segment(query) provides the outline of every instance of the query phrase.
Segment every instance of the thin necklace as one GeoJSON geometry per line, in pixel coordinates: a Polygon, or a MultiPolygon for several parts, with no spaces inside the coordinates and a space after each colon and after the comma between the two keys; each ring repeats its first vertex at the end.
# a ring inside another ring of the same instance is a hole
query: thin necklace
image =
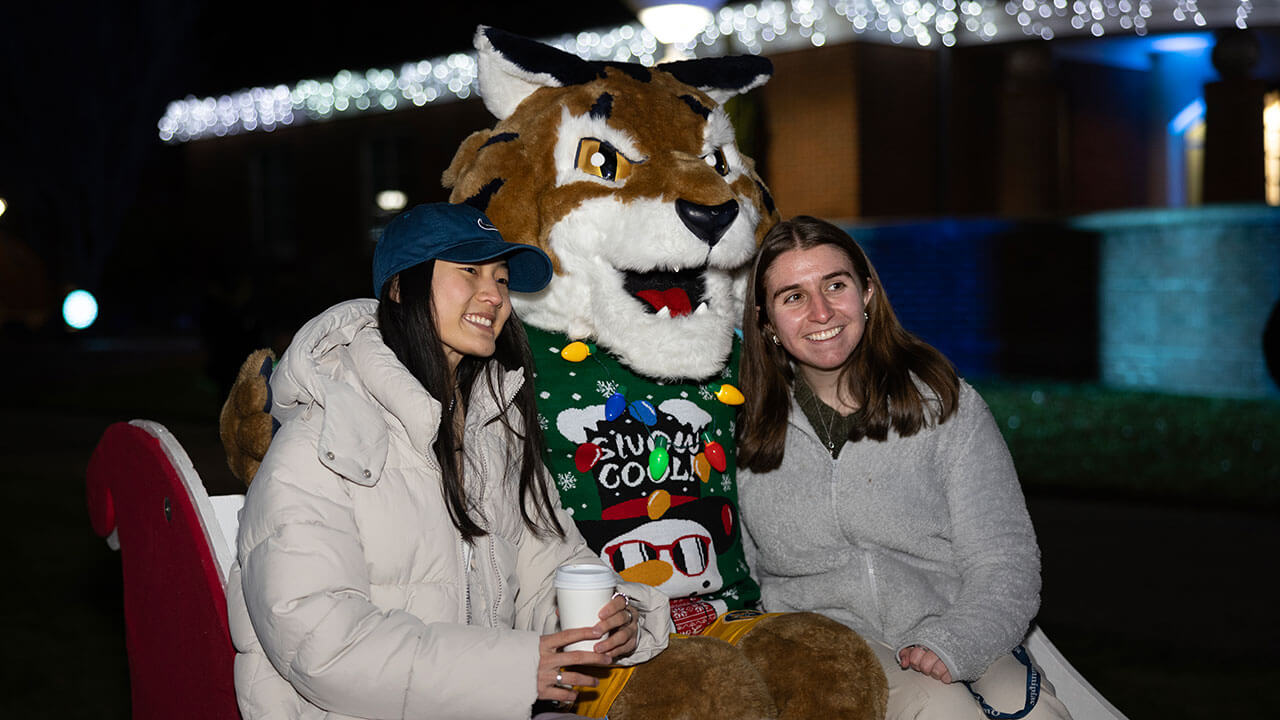
{"type": "Polygon", "coordinates": [[[838,415],[838,411],[826,404],[810,386],[810,390],[812,397],[812,401],[818,405],[811,407],[812,414],[816,416],[822,425],[823,434],[821,438],[828,448],[829,451],[834,451],[835,447],[835,438],[833,437],[832,420],[832,415],[838,415]]]}
{"type": "Polygon", "coordinates": [[[824,428],[824,436],[829,451],[834,451],[835,445],[834,439],[832,436],[832,432],[829,423],[826,422],[826,418],[821,416],[823,415],[820,411],[818,416],[823,420],[824,428]]]}

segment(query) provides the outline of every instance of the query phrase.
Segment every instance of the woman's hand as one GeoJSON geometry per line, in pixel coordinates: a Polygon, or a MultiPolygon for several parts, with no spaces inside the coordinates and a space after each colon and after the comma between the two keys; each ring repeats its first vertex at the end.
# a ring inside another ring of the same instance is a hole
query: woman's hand
{"type": "Polygon", "coordinates": [[[567,666],[588,665],[612,665],[612,658],[606,654],[588,651],[560,651],[564,647],[578,641],[598,639],[602,633],[594,628],[577,628],[541,636],[539,645],[540,659],[537,677],[537,699],[555,701],[566,705],[576,699],[577,693],[574,687],[593,687],[597,685],[597,678],[569,670],[567,666]]]}
{"type": "Polygon", "coordinates": [[[927,675],[945,684],[950,684],[952,680],[950,673],[946,666],[932,650],[916,645],[912,645],[903,649],[899,656],[900,665],[904,669],[912,669],[927,675]]]}
{"type": "Polygon", "coordinates": [[[596,652],[607,654],[613,658],[625,657],[636,649],[638,638],[638,611],[631,608],[627,596],[616,592],[613,597],[600,611],[598,616],[601,620],[592,629],[609,634],[606,638],[597,643],[594,648],[596,652]]]}

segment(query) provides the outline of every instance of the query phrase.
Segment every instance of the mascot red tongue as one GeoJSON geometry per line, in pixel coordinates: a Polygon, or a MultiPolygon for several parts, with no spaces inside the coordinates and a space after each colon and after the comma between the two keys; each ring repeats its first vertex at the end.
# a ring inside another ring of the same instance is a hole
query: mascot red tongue
{"type": "Polygon", "coordinates": [[[666,290],[647,290],[641,291],[635,294],[647,302],[657,311],[667,309],[671,317],[678,317],[690,314],[693,310],[687,294],[684,290],[674,288],[666,290]]]}
{"type": "MultiPolygon", "coordinates": [[[[443,178],[452,200],[482,209],[509,241],[536,245],[551,255],[557,273],[545,291],[511,298],[527,329],[534,360],[540,418],[547,444],[544,458],[563,504],[592,548],[624,578],[657,586],[671,597],[676,636],[658,659],[608,676],[599,691],[584,691],[574,712],[617,720],[676,718],[883,718],[887,693],[883,671],[862,638],[838,623],[807,613],[762,616],[754,609],[760,594],[745,562],[737,500],[734,430],[738,345],[734,329],[741,317],[745,267],[778,214],[750,159],[739,153],[723,101],[765,83],[773,70],[766,59],[750,56],[691,60],[650,67],[630,63],[592,62],[503,31],[482,27],[475,36],[481,97],[499,123],[464,140],[443,178]]],[[[245,436],[261,436],[262,418],[224,410],[223,435],[233,467],[257,468],[245,436]]],[[[260,357],[249,359],[227,408],[261,408],[260,357]]]]}

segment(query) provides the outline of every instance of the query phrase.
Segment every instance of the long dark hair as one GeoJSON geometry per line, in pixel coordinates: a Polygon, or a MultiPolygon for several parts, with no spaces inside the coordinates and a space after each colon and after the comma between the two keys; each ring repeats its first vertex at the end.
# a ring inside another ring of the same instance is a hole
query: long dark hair
{"type": "MultiPolygon", "coordinates": [[[[431,396],[441,401],[441,420],[433,448],[441,470],[442,493],[452,521],[465,540],[469,541],[488,532],[469,514],[464,481],[457,453],[459,446],[453,432],[455,413],[465,413],[474,383],[483,374],[489,391],[498,406],[503,407],[493,372],[485,372],[490,358],[463,355],[456,369],[457,378],[451,377],[444,349],[432,315],[431,292],[435,261],[428,261],[398,273],[399,303],[390,299],[391,280],[382,288],[378,312],[379,327],[385,343],[431,396]],[[452,407],[455,381],[463,406],[452,407]]],[[[533,362],[525,330],[513,312],[498,336],[493,357],[505,370],[520,369],[525,379],[513,402],[523,427],[513,428],[505,412],[497,415],[514,444],[520,447],[519,501],[521,515],[527,528],[540,535],[550,532],[563,538],[564,530],[555,516],[540,453],[543,441],[536,410],[532,372],[533,362]]]]}
{"type": "Polygon", "coordinates": [[[891,426],[901,438],[913,435],[931,423],[945,422],[955,411],[960,384],[953,366],[941,353],[903,328],[896,317],[880,279],[861,247],[846,233],[830,223],[808,216],[799,216],[775,225],[764,237],[747,287],[740,380],[743,387],[749,389],[737,427],[738,465],[760,473],[778,468],[782,460],[794,373],[785,349],[767,339],[764,327],[767,320],[764,278],[771,265],[785,252],[831,244],[849,257],[860,292],[869,284],[874,291],[866,309],[868,316],[861,339],[841,369],[839,379],[859,406],[849,440],[856,441],[864,437],[883,441],[891,426]],[[913,380],[913,375],[933,390],[938,402],[927,410],[925,398],[913,380]]]}

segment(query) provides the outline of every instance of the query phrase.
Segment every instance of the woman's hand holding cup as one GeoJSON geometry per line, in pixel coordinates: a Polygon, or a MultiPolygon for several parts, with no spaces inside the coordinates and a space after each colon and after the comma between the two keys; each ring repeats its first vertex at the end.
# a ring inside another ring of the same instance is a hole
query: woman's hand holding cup
{"type": "Polygon", "coordinates": [[[575,628],[541,636],[539,644],[540,658],[537,677],[537,699],[554,701],[564,704],[573,702],[577,696],[575,687],[595,687],[598,681],[595,677],[570,670],[570,666],[592,665],[603,666],[612,664],[612,658],[606,654],[590,651],[564,651],[565,646],[578,642],[588,642],[601,637],[601,632],[594,627],[575,628]]]}
{"type": "Polygon", "coordinates": [[[611,599],[599,612],[600,622],[593,627],[606,636],[594,645],[594,650],[614,658],[624,657],[635,650],[638,637],[638,613],[630,607],[630,600],[622,593],[614,593],[611,599]]]}

